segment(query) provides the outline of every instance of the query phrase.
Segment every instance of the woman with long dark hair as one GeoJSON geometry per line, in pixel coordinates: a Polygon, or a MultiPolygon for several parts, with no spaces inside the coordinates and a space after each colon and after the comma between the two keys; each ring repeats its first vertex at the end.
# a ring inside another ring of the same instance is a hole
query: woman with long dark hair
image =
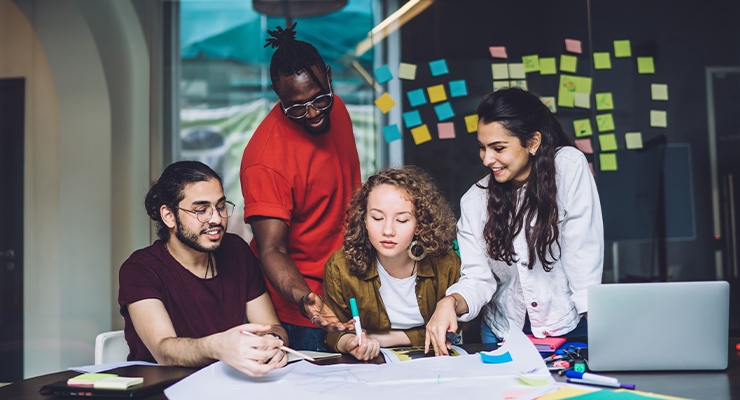
{"type": "Polygon", "coordinates": [[[440,301],[426,328],[426,346],[433,345],[437,355],[446,354],[450,343],[445,343],[445,331],[457,329],[457,321],[471,321],[483,308],[482,338],[484,343],[494,343],[503,340],[511,327],[517,327],[540,338],[548,336],[586,337],[587,287],[601,283],[603,264],[603,224],[597,189],[585,157],[578,151],[548,108],[532,93],[516,88],[499,90],[486,96],[478,107],[478,138],[481,159],[491,172],[471,187],[461,200],[461,217],[458,223],[458,239],[462,261],[460,281],[447,290],[447,296],[440,301]]]}

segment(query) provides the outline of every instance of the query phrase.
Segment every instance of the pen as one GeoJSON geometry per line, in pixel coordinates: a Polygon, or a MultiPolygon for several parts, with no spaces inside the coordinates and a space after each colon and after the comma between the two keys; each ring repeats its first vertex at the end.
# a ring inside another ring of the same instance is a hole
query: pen
{"type": "Polygon", "coordinates": [[[568,378],[567,381],[569,383],[574,383],[587,385],[596,386],[615,388],[622,388],[626,389],[635,390],[635,385],[631,384],[618,384],[603,382],[599,382],[582,379],[574,378],[568,378]]]}
{"type": "MultiPolygon", "coordinates": [[[[280,346],[280,349],[287,352],[291,353],[304,359],[311,361],[315,361],[315,359],[305,354],[295,350],[283,345],[284,346],[280,346]]],[[[257,335],[251,332],[244,330],[240,330],[240,333],[250,336],[259,337],[259,335],[257,335]]]]}
{"type": "Polygon", "coordinates": [[[354,325],[356,334],[359,339],[358,345],[361,345],[361,338],[362,328],[360,320],[360,318],[355,298],[351,298],[350,301],[350,305],[352,314],[355,321],[354,325]]]}
{"type": "Polygon", "coordinates": [[[602,382],[615,384],[619,384],[618,378],[609,377],[596,374],[583,372],[584,373],[568,370],[565,375],[569,378],[574,378],[587,380],[597,382],[602,382]]]}

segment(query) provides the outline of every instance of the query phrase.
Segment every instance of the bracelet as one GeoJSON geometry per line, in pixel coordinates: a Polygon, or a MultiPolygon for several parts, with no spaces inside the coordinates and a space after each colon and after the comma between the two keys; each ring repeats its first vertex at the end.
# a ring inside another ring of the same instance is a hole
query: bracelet
{"type": "Polygon", "coordinates": [[[455,296],[451,294],[452,295],[447,295],[442,299],[449,297],[453,297],[453,298],[455,301],[454,311],[456,312],[458,304],[458,302],[455,296]]]}

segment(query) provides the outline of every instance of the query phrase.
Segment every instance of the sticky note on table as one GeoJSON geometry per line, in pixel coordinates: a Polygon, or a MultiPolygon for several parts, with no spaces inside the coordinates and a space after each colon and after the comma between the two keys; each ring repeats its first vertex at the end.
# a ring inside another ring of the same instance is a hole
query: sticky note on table
{"type": "Polygon", "coordinates": [[[528,90],[528,88],[526,80],[513,80],[509,81],[509,87],[517,87],[526,90],[528,90]]]}
{"type": "Polygon", "coordinates": [[[638,71],[639,74],[654,74],[655,72],[654,62],[653,57],[637,57],[638,71]]]}
{"type": "Polygon", "coordinates": [[[85,373],[74,377],[67,380],[67,386],[93,386],[95,382],[104,379],[117,376],[116,374],[98,373],[85,373]]]}
{"type": "Polygon", "coordinates": [[[468,94],[467,88],[465,80],[458,80],[449,82],[450,94],[451,98],[467,96],[468,94]]]}
{"type": "Polygon", "coordinates": [[[428,103],[423,89],[418,89],[407,92],[407,96],[411,107],[416,107],[428,103]]]}
{"type": "Polygon", "coordinates": [[[607,113],[609,114],[604,114],[596,115],[597,127],[599,132],[611,131],[615,130],[615,127],[612,113],[607,113]]]}
{"type": "Polygon", "coordinates": [[[603,93],[595,93],[596,107],[597,110],[611,110],[614,108],[613,101],[613,97],[611,92],[607,92],[603,93]]]}
{"type": "MultiPolygon", "coordinates": [[[[547,385],[550,383],[546,377],[540,376],[536,376],[527,374],[523,374],[519,372],[516,372],[517,377],[525,384],[531,386],[542,386],[547,385]]],[[[547,376],[549,377],[549,373],[547,376]]]]}
{"type": "Polygon", "coordinates": [[[143,377],[120,377],[111,377],[100,380],[95,382],[93,387],[96,389],[121,390],[125,390],[134,386],[143,384],[143,377]]]}
{"type": "Polygon", "coordinates": [[[409,80],[415,80],[417,66],[414,64],[404,63],[400,63],[399,67],[398,76],[400,79],[409,80]]]}
{"type": "Polygon", "coordinates": [[[612,134],[605,134],[599,135],[599,139],[600,149],[603,152],[610,151],[614,151],[618,148],[615,134],[611,133],[612,134]]]}
{"type": "Polygon", "coordinates": [[[580,40],[569,39],[565,39],[565,46],[567,51],[580,54],[582,53],[582,45],[580,40]]]}
{"type": "Polygon", "coordinates": [[[377,99],[374,103],[378,106],[381,111],[385,114],[392,108],[397,104],[395,102],[388,93],[385,93],[377,99]]]}
{"type": "Polygon", "coordinates": [[[439,121],[443,121],[447,119],[451,118],[455,116],[454,112],[449,102],[446,102],[441,104],[434,107],[435,112],[439,120],[439,121]]]}
{"type": "Polygon", "coordinates": [[[590,109],[591,108],[590,103],[590,95],[586,93],[576,93],[578,92],[574,93],[574,106],[580,108],[590,109]]]}
{"type": "Polygon", "coordinates": [[[469,133],[476,132],[479,119],[478,115],[476,114],[472,114],[474,115],[469,115],[464,117],[465,122],[467,131],[469,133]]]}
{"type": "Polygon", "coordinates": [[[412,128],[418,126],[422,124],[421,116],[418,110],[413,110],[408,112],[402,114],[402,115],[406,128],[412,128]]]}
{"type": "Polygon", "coordinates": [[[382,130],[386,143],[389,143],[395,140],[401,139],[401,134],[397,124],[393,124],[385,127],[382,130]]]}
{"type": "Polygon", "coordinates": [[[556,61],[554,57],[547,57],[545,58],[539,58],[539,62],[540,72],[541,75],[553,75],[557,73],[556,61]]]}
{"type": "Polygon", "coordinates": [[[509,78],[512,79],[526,79],[526,75],[524,67],[524,64],[520,63],[510,63],[509,65],[508,63],[509,74],[509,78]]]}
{"type": "Polygon", "coordinates": [[[593,154],[593,149],[591,139],[587,138],[583,139],[577,139],[575,140],[575,144],[578,149],[585,154],[593,154]]]}
{"type": "Polygon", "coordinates": [[[627,149],[643,149],[643,142],[641,132],[630,132],[625,134],[625,141],[627,149]]]}
{"type": "Polygon", "coordinates": [[[557,109],[555,103],[555,97],[551,96],[542,96],[544,97],[540,97],[540,99],[543,103],[544,105],[548,107],[552,113],[556,113],[557,109]]]}
{"type": "Polygon", "coordinates": [[[441,59],[439,60],[433,61],[429,63],[430,68],[432,76],[436,77],[437,76],[444,75],[448,73],[449,73],[448,67],[445,59],[441,59]]]}
{"type": "Polygon", "coordinates": [[[444,85],[435,85],[437,86],[427,87],[427,91],[429,95],[429,99],[431,103],[436,103],[442,101],[446,101],[447,99],[445,90],[444,85]]]}
{"type": "Polygon", "coordinates": [[[593,52],[594,64],[594,69],[610,69],[612,68],[611,64],[610,55],[608,52],[593,52]]]}
{"type": "Polygon", "coordinates": [[[492,70],[493,78],[494,80],[509,79],[508,65],[506,64],[498,64],[494,63],[493,65],[492,63],[492,70]]]}
{"type": "Polygon", "coordinates": [[[571,387],[563,387],[552,393],[537,398],[537,400],[558,400],[569,399],[578,396],[588,394],[593,392],[589,391],[578,389],[571,387]]]}
{"type": "Polygon", "coordinates": [[[631,45],[629,40],[614,40],[614,47],[615,57],[618,58],[627,57],[631,57],[631,45]]]}
{"type": "Polygon", "coordinates": [[[650,110],[650,126],[653,127],[663,127],[663,128],[667,127],[667,112],[660,110],[650,110]]]}
{"type": "Polygon", "coordinates": [[[540,70],[539,59],[539,55],[531,55],[527,56],[522,56],[522,63],[524,67],[524,72],[535,72],[540,70]]]}
{"type": "Polygon", "coordinates": [[[602,171],[617,171],[617,162],[616,153],[599,153],[600,169],[602,171]]]}
{"type": "Polygon", "coordinates": [[[508,58],[506,50],[506,47],[502,46],[490,46],[489,49],[491,56],[495,58],[508,58]]]}
{"type": "Polygon", "coordinates": [[[573,123],[576,137],[591,136],[593,132],[591,124],[590,119],[582,119],[578,120],[574,120],[573,123]]]}
{"type": "Polygon", "coordinates": [[[668,101],[668,88],[667,84],[651,84],[651,96],[652,100],[661,100],[668,101]]]}
{"type": "Polygon", "coordinates": [[[505,81],[493,81],[493,91],[496,91],[500,89],[510,87],[509,81],[507,80],[503,80],[505,81]]]}
{"type": "Polygon", "coordinates": [[[437,124],[438,131],[438,135],[439,139],[454,139],[455,135],[454,122],[443,122],[437,124]]]}
{"type": "Polygon", "coordinates": [[[514,361],[511,355],[508,351],[502,354],[492,354],[488,352],[480,352],[479,354],[483,363],[486,364],[500,364],[514,361]]]}
{"type": "Polygon", "coordinates": [[[427,125],[421,125],[421,126],[411,129],[412,136],[416,145],[422,144],[431,140],[431,136],[429,131],[427,125]]]}
{"type": "Polygon", "coordinates": [[[560,66],[560,70],[567,72],[576,73],[577,65],[577,57],[569,55],[561,55],[560,66]]]}
{"type": "Polygon", "coordinates": [[[375,77],[378,83],[382,84],[386,82],[392,80],[393,76],[388,65],[386,64],[374,70],[375,77]]]}

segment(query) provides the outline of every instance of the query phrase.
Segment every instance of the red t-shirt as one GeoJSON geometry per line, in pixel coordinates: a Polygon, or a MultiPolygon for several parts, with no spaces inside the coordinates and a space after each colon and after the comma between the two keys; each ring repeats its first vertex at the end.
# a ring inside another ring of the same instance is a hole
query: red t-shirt
{"type": "Polygon", "coordinates": [[[128,361],[138,360],[156,362],[136,332],[127,309],[127,305],[144,299],[154,298],[162,301],[174,327],[177,337],[199,338],[227,330],[244,322],[246,314],[246,303],[262,295],[267,290],[258,261],[245,241],[238,236],[226,233],[216,254],[217,275],[213,278],[203,279],[194,275],[171,256],[160,240],[150,246],[135,252],[124,262],[119,271],[119,293],[118,300],[125,323],[124,333],[130,350],[128,361]]]}
{"type": "MultiPolygon", "coordinates": [[[[344,221],[352,193],[361,183],[359,160],[350,117],[342,100],[335,94],[333,108],[330,115],[331,126],[329,132],[314,136],[284,115],[278,104],[273,108],[257,129],[245,149],[241,165],[240,176],[245,205],[245,220],[252,216],[263,216],[281,219],[289,225],[288,244],[288,254],[304,277],[313,292],[323,294],[323,278],[324,264],[333,252],[341,247],[344,221]]],[[[296,305],[277,294],[268,281],[268,288],[280,320],[292,324],[311,327],[315,325],[301,316],[296,305]]],[[[258,254],[254,239],[251,244],[253,251],[258,254]]]]}

